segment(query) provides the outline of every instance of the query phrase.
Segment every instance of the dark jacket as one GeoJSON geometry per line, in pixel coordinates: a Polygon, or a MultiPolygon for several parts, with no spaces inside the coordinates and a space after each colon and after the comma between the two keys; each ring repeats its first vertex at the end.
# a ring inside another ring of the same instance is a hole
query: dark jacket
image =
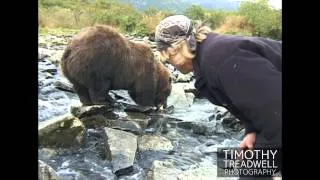
{"type": "Polygon", "coordinates": [[[232,36],[213,33],[208,35],[207,39],[198,45],[196,57],[193,61],[194,73],[196,79],[195,86],[201,95],[204,96],[214,104],[224,107],[245,124],[246,133],[253,132],[262,133],[267,139],[272,137],[275,133],[281,133],[282,123],[282,46],[282,42],[258,37],[252,37],[232,36]]]}

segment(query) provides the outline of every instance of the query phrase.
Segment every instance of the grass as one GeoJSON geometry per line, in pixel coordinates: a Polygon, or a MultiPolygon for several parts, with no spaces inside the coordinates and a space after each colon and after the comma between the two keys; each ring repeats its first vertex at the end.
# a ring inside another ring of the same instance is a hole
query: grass
{"type": "Polygon", "coordinates": [[[56,35],[67,35],[74,34],[78,33],[81,29],[77,29],[63,28],[40,28],[39,33],[39,35],[51,35],[49,34],[56,35]]]}

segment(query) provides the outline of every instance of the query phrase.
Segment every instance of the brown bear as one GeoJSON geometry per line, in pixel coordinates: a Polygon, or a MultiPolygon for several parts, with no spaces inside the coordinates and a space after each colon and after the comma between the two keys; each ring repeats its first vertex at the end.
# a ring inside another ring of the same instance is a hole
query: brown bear
{"type": "Polygon", "coordinates": [[[129,94],[138,105],[147,106],[157,106],[158,108],[162,105],[166,106],[167,98],[171,92],[171,75],[168,69],[160,62],[156,60],[150,47],[146,44],[133,42],[128,40],[118,31],[114,27],[107,25],[95,25],[84,29],[73,38],[68,45],[65,50],[61,60],[61,66],[62,72],[67,79],[71,82],[83,105],[106,104],[115,102],[108,94],[109,90],[117,90],[121,89],[128,90],[129,94]]]}

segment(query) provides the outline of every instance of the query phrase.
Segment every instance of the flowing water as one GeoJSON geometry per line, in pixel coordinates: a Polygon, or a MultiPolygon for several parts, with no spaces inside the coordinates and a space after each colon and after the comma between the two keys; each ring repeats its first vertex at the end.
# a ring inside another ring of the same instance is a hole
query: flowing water
{"type": "MultiPolygon", "coordinates": [[[[132,173],[124,175],[118,177],[112,173],[111,163],[104,159],[103,147],[104,140],[99,129],[88,129],[85,146],[80,149],[59,149],[54,151],[47,149],[39,149],[39,158],[55,169],[58,175],[64,179],[128,179],[145,179],[147,171],[151,166],[154,160],[165,160],[174,161],[176,169],[185,170],[191,167],[195,167],[216,164],[216,155],[217,147],[237,147],[240,142],[243,132],[235,131],[223,125],[217,118],[218,114],[223,113],[223,109],[212,104],[204,99],[195,99],[191,107],[188,108],[174,109],[170,112],[163,114],[151,114],[149,115],[155,123],[144,132],[161,135],[169,139],[174,147],[172,151],[168,152],[154,151],[148,151],[137,153],[135,162],[132,173]],[[193,127],[190,122],[197,125],[193,127]],[[185,124],[180,123],[182,120],[185,124]]],[[[60,90],[55,87],[54,83],[57,81],[65,81],[58,67],[46,58],[38,61],[38,74],[39,91],[38,100],[39,122],[64,114],[70,111],[70,105],[81,103],[75,93],[60,90]]],[[[129,115],[125,112],[120,110],[115,112],[123,117],[129,115]]]]}

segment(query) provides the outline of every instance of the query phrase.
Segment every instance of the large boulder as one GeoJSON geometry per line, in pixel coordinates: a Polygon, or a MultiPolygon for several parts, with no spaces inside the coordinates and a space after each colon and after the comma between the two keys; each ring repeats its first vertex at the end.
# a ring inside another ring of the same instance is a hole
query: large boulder
{"type": "Polygon", "coordinates": [[[86,129],[82,122],[80,120],[69,113],[67,113],[67,114],[59,116],[55,118],[45,121],[39,123],[38,133],[39,139],[39,146],[45,147],[49,147],[60,148],[58,147],[66,148],[76,146],[80,146],[84,143],[86,129]]]}

